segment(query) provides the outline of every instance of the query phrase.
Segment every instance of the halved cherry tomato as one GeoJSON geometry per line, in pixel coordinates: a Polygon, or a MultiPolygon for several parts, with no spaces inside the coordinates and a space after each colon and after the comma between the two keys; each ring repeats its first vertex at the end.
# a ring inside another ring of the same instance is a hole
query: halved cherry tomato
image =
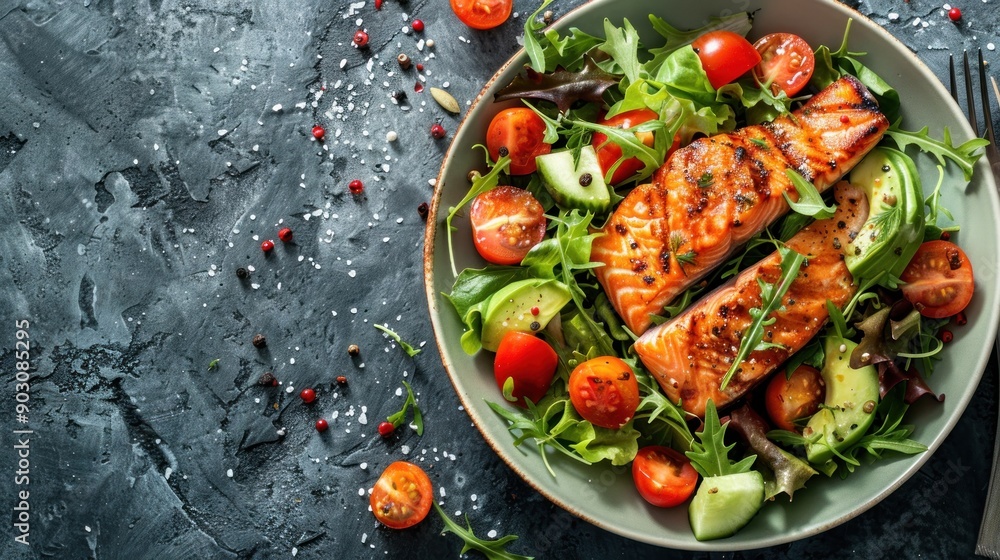
{"type": "Polygon", "coordinates": [[[499,186],[476,197],[471,204],[470,217],[475,247],[483,258],[494,264],[510,265],[519,263],[530,250],[544,238],[547,223],[542,206],[530,192],[513,186],[499,186]]]}
{"type": "Polygon", "coordinates": [[[776,95],[782,89],[789,98],[801,91],[810,80],[815,68],[815,58],[812,49],[806,41],[797,35],[789,33],[772,33],[761,38],[753,45],[762,57],[754,72],[760,84],[771,84],[772,90],[776,95]]]}
{"type": "Polygon", "coordinates": [[[953,243],[942,240],[933,240],[922,244],[901,275],[903,296],[914,305],[921,315],[931,318],[943,318],[952,316],[965,309],[974,294],[974,280],[972,266],[963,250],[953,243]]]}
{"type": "MultiPolygon", "coordinates": [[[[608,136],[600,132],[594,132],[592,139],[592,144],[596,150],[597,155],[602,171],[606,175],[609,169],[621,158],[623,153],[621,147],[613,141],[609,141],[608,136]]],[[[630,128],[651,120],[658,119],[657,113],[648,109],[635,109],[617,115],[609,119],[602,120],[599,124],[606,126],[625,129],[630,128]]],[[[615,185],[627,180],[645,166],[636,156],[622,162],[616,169],[612,176],[610,184],[615,185]]],[[[637,132],[636,137],[644,144],[651,147],[654,143],[654,136],[652,132],[637,132]]],[[[677,142],[675,138],[675,144],[669,149],[668,154],[677,148],[677,142]]]]}
{"type": "Polygon", "coordinates": [[[460,20],[466,25],[475,29],[490,29],[498,26],[507,20],[511,12],[513,4],[512,0],[450,0],[451,8],[460,20]]]}
{"type": "Polygon", "coordinates": [[[638,383],[630,366],[617,357],[607,356],[589,360],[578,365],[570,375],[568,390],[572,404],[581,417],[595,425],[612,429],[618,429],[631,420],[640,402],[638,383]]]}
{"type": "Polygon", "coordinates": [[[503,149],[511,159],[509,172],[513,175],[523,175],[536,172],[535,157],[551,152],[551,145],[544,142],[545,122],[531,110],[525,107],[503,109],[492,120],[487,130],[486,143],[492,160],[498,160],[503,149]]]}
{"type": "Polygon", "coordinates": [[[698,480],[698,474],[691,464],[689,459],[674,449],[662,446],[648,446],[639,450],[632,464],[632,472],[635,485],[641,496],[652,505],[660,507],[673,507],[686,501],[694,491],[698,480]]]}
{"type": "Polygon", "coordinates": [[[515,404],[523,406],[525,397],[536,403],[547,393],[558,364],[558,356],[548,343],[534,335],[517,331],[509,331],[501,340],[494,361],[494,373],[497,384],[501,391],[508,379],[513,379],[513,389],[510,395],[516,399],[515,404]]]}
{"type": "Polygon", "coordinates": [[[433,493],[431,481],[427,475],[419,466],[403,461],[398,461],[390,464],[379,477],[370,496],[370,505],[377,520],[390,528],[399,529],[410,527],[422,521],[427,515],[432,505],[433,493]]]}
{"type": "Polygon", "coordinates": [[[803,364],[795,369],[791,376],[786,376],[784,369],[774,374],[766,389],[765,398],[765,407],[770,418],[776,427],[788,431],[799,431],[795,424],[796,420],[813,415],[824,401],[825,397],[825,383],[819,371],[811,366],[803,364]]]}
{"type": "Polygon", "coordinates": [[[738,78],[758,64],[761,60],[761,56],[751,43],[741,35],[728,30],[714,30],[701,35],[692,42],[692,46],[698,55],[704,69],[713,88],[718,89],[738,78]]]}

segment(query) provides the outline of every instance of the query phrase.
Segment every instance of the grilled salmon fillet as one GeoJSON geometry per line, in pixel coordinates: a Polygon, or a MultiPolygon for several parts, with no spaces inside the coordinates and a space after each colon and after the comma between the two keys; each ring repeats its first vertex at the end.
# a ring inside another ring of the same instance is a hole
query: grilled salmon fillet
{"type": "Polygon", "coordinates": [[[780,117],[772,122],[698,140],[676,152],[653,176],[653,182],[636,187],[617,207],[599,237],[593,242],[591,260],[604,264],[594,271],[615,309],[632,332],[641,335],[651,324],[651,315],[660,314],[667,303],[725,260],[733,250],[789,210],[783,192],[797,200],[797,194],[785,171],[793,168],[823,192],[853,167],[878,143],[890,123],[878,108],[876,100],[856,78],[845,76],[814,96],[792,115],[780,117]]]}
{"type": "Polygon", "coordinates": [[[788,247],[807,257],[783,299],[783,307],[771,315],[776,321],[767,328],[764,342],[778,343],[783,347],[752,351],[741,364],[724,391],[720,390],[720,384],[738,352],[741,337],[752,321],[748,310],[761,307],[761,291],[757,278],[773,284],[781,277],[781,255],[776,251],[729,282],[706,296],[672,320],[649,330],[633,346],[641,360],[669,398],[691,413],[703,417],[707,401],[711,399],[720,408],[737,399],[765,378],[792,354],[805,346],[821,329],[828,318],[827,299],[841,309],[858,290],[843,260],[842,248],[856,235],[868,216],[868,201],[862,190],[842,180],[833,192],[839,204],[833,218],[814,222],[800,231],[787,242],[788,247]]]}

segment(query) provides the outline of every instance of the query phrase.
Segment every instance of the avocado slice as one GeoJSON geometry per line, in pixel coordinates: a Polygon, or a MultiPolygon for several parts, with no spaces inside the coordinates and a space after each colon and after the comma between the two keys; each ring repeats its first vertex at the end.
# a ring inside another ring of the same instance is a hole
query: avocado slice
{"type": "Polygon", "coordinates": [[[588,145],[581,148],[579,152],[579,158],[575,166],[573,150],[554,152],[536,157],[537,170],[546,189],[559,206],[566,208],[573,208],[600,213],[611,205],[611,198],[609,188],[605,182],[602,170],[594,148],[588,145]]]}
{"type": "Polygon", "coordinates": [[[850,172],[851,183],[863,189],[869,200],[869,217],[856,236],[847,244],[845,252],[845,263],[855,280],[879,278],[879,284],[891,289],[922,242],[924,233],[924,201],[920,178],[912,159],[901,151],[883,147],[876,147],[850,172]]]}
{"type": "Polygon", "coordinates": [[[833,335],[824,340],[825,360],[821,373],[826,385],[825,406],[810,418],[802,434],[808,438],[820,435],[816,441],[806,445],[806,455],[810,463],[821,465],[831,460],[834,455],[834,449],[841,452],[853,445],[865,434],[873,422],[877,403],[879,399],[879,383],[876,367],[869,365],[856,369],[850,367],[850,356],[857,344],[845,338],[833,335]]]}
{"type": "Polygon", "coordinates": [[[548,323],[572,298],[570,291],[566,285],[554,279],[542,279],[532,278],[511,283],[493,294],[488,301],[482,314],[482,325],[481,343],[483,348],[490,351],[496,351],[504,335],[510,331],[534,333],[544,329],[548,323]],[[532,312],[537,308],[537,314],[532,312]]]}

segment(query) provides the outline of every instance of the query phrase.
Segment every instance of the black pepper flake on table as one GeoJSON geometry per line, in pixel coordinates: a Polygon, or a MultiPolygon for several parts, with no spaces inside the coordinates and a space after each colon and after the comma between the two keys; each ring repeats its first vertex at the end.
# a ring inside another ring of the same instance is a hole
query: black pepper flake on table
{"type": "MultiPolygon", "coordinates": [[[[9,406],[4,429],[30,428],[30,487],[16,485],[14,473],[20,459],[11,445],[0,456],[9,495],[29,490],[30,546],[8,538],[0,546],[0,558],[84,557],[100,551],[125,558],[347,558],[458,557],[464,542],[542,558],[690,558],[686,552],[656,548],[603,531],[550,504],[498,458],[469,420],[438,358],[422,288],[421,261],[428,195],[449,140],[487,79],[518,49],[524,21],[539,3],[516,1],[497,28],[480,30],[458,20],[448,2],[280,2],[265,0],[250,9],[228,9],[200,0],[182,4],[33,3],[16,0],[0,14],[0,86],[7,102],[0,114],[0,203],[7,214],[0,273],[8,288],[0,302],[3,318],[32,321],[30,423],[20,424],[9,406]],[[369,509],[380,474],[398,460],[425,469],[437,511],[411,530],[393,531],[376,523],[369,509]],[[371,328],[375,323],[404,334],[424,354],[412,357],[371,328]]],[[[949,439],[917,476],[861,518],[799,543],[758,552],[768,558],[825,559],[829,550],[903,558],[971,557],[988,469],[981,448],[995,425],[996,388],[988,371],[978,394],[949,439]],[[958,478],[943,500],[936,481],[958,478]]],[[[947,54],[981,46],[994,67],[997,14],[992,1],[945,7],[936,2],[872,0],[857,5],[943,76],[947,54]]],[[[584,4],[581,0],[555,0],[542,14],[546,23],[584,4]]],[[[0,364],[15,372],[14,338],[6,330],[0,364]]],[[[956,338],[965,319],[958,316],[939,338],[956,338]]]]}

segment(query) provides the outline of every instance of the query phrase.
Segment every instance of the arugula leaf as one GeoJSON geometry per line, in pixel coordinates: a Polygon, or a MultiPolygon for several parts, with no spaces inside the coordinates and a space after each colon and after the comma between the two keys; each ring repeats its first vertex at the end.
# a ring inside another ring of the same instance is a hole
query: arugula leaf
{"type": "Polygon", "coordinates": [[[605,42],[597,48],[610,55],[614,64],[611,72],[617,74],[624,74],[625,80],[620,87],[625,88],[629,84],[639,80],[642,67],[638,59],[638,54],[640,39],[637,31],[628,20],[624,18],[622,27],[617,27],[611,23],[609,19],[605,18],[604,23],[605,42]]]}
{"type": "Polygon", "coordinates": [[[721,17],[716,16],[711,18],[705,26],[696,29],[684,31],[674,27],[665,20],[653,14],[648,16],[654,30],[666,40],[666,44],[661,47],[648,49],[654,57],[654,63],[660,62],[674,51],[689,44],[701,35],[709,31],[720,29],[731,31],[743,36],[750,32],[751,26],[751,19],[750,14],[744,11],[721,17]]]}
{"type": "Polygon", "coordinates": [[[396,342],[404,351],[409,357],[413,357],[420,353],[422,350],[414,347],[408,343],[402,340],[400,336],[386,326],[375,323],[373,326],[377,329],[382,331],[396,342]]]}
{"type": "Polygon", "coordinates": [[[511,160],[509,156],[504,156],[499,159],[489,173],[481,176],[475,180],[465,197],[455,207],[450,207],[446,219],[448,247],[450,261],[453,274],[456,278],[458,274],[454,256],[452,234],[456,229],[452,224],[453,219],[460,209],[470,202],[479,195],[497,186],[499,182],[499,177],[501,173],[505,173],[511,160]]]}
{"type": "Polygon", "coordinates": [[[825,219],[834,216],[836,205],[826,205],[822,197],[814,185],[793,169],[790,168],[786,170],[786,175],[793,185],[798,194],[798,201],[793,201],[787,192],[782,192],[783,197],[794,212],[817,219],[825,219]]]}
{"type": "Polygon", "coordinates": [[[901,103],[898,92],[894,89],[876,73],[859,61],[858,57],[868,54],[864,52],[849,52],[848,47],[848,39],[853,19],[849,18],[846,25],[841,45],[837,51],[831,52],[827,46],[820,46],[814,53],[816,61],[814,72],[809,83],[818,89],[823,89],[844,74],[850,74],[858,78],[878,100],[880,109],[888,118],[892,122],[898,120],[901,103]]]}
{"type": "Polygon", "coordinates": [[[971,180],[975,164],[984,152],[974,153],[979,149],[988,145],[989,141],[984,138],[973,138],[957,146],[953,144],[949,129],[945,127],[940,141],[929,135],[927,125],[915,132],[901,129],[898,121],[887,130],[886,135],[894,141],[900,150],[905,150],[907,146],[913,145],[934,156],[941,165],[945,165],[945,158],[957,164],[962,171],[966,181],[971,180]]]}
{"type": "Polygon", "coordinates": [[[933,192],[925,200],[925,205],[927,208],[925,215],[925,230],[923,240],[928,241],[940,239],[945,231],[951,233],[959,231],[960,227],[957,225],[942,227],[937,224],[939,213],[945,215],[950,221],[955,219],[949,210],[941,204],[941,190],[944,180],[944,170],[942,166],[938,164],[937,169],[939,174],[938,181],[933,192]]]}
{"type": "Polygon", "coordinates": [[[545,28],[545,24],[539,19],[545,9],[554,0],[544,0],[538,8],[525,20],[524,29],[523,45],[526,52],[529,57],[531,68],[538,72],[543,73],[547,71],[544,47],[550,40],[539,32],[545,28]]]}
{"type": "Polygon", "coordinates": [[[604,42],[604,39],[586,33],[574,27],[568,30],[569,35],[565,37],[560,37],[558,31],[551,29],[544,31],[544,37],[548,44],[543,46],[543,51],[546,69],[550,70],[561,67],[571,70],[578,69],[583,60],[585,54],[604,42]]]}
{"type": "Polygon", "coordinates": [[[724,425],[720,423],[717,410],[713,400],[709,399],[706,406],[703,430],[694,434],[697,441],[692,441],[691,450],[684,454],[691,460],[692,465],[703,477],[720,476],[745,472],[749,471],[756,459],[756,455],[750,455],[737,462],[730,460],[728,454],[735,444],[725,445],[725,432],[729,422],[724,425]]]}
{"type": "Polygon", "coordinates": [[[485,555],[488,560],[533,560],[533,557],[516,554],[507,551],[506,546],[511,542],[519,538],[515,535],[507,535],[495,540],[486,540],[476,537],[466,514],[465,518],[466,526],[463,527],[451,519],[434,500],[433,505],[446,526],[442,529],[442,533],[450,532],[458,536],[464,541],[464,545],[459,554],[463,555],[471,550],[475,550],[485,555]]]}
{"type": "Polygon", "coordinates": [[[641,400],[634,417],[634,421],[643,420],[648,424],[659,421],[669,427],[673,436],[672,446],[680,450],[687,451],[691,450],[694,437],[686,421],[685,413],[682,408],[670,401],[660,390],[653,378],[637,363],[626,360],[631,365],[640,389],[641,400]],[[680,437],[680,442],[675,438],[680,437]]]}
{"type": "Polygon", "coordinates": [[[784,245],[777,247],[781,257],[781,275],[774,284],[766,282],[758,276],[757,281],[761,291],[761,307],[748,310],[753,320],[742,336],[737,354],[720,384],[720,390],[724,390],[733,376],[739,369],[743,361],[755,350],[762,346],[771,347],[770,343],[764,343],[765,327],[773,323],[777,319],[769,316],[782,306],[782,299],[796,278],[802,263],[806,260],[804,256],[784,245]]]}
{"type": "Polygon", "coordinates": [[[404,380],[402,382],[407,392],[407,396],[400,410],[393,414],[387,417],[386,421],[391,423],[396,429],[405,422],[407,414],[412,406],[413,412],[413,422],[416,427],[417,434],[422,436],[424,429],[421,410],[418,406],[411,386],[404,380]]]}

